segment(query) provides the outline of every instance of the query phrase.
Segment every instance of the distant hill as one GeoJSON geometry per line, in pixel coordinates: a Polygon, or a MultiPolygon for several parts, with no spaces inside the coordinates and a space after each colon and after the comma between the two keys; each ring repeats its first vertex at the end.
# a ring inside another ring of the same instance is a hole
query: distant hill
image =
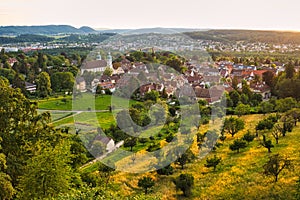
{"type": "Polygon", "coordinates": [[[240,41],[251,42],[256,42],[276,44],[300,44],[300,32],[274,31],[269,31],[249,30],[207,30],[209,31],[195,32],[187,32],[186,34],[192,38],[195,39],[209,40],[223,42],[236,42],[240,41]]]}
{"type": "Polygon", "coordinates": [[[81,34],[92,33],[96,32],[95,30],[89,27],[82,27],[78,29],[72,26],[66,25],[47,25],[45,26],[0,26],[0,35],[10,35],[14,36],[23,34],[48,35],[67,34],[81,34]]]}
{"type": "Polygon", "coordinates": [[[98,32],[113,33],[124,34],[128,35],[135,34],[142,34],[153,33],[168,34],[181,33],[186,32],[203,31],[202,29],[198,29],[180,28],[162,28],[159,27],[155,28],[150,28],[132,29],[115,29],[101,30],[98,32]]]}

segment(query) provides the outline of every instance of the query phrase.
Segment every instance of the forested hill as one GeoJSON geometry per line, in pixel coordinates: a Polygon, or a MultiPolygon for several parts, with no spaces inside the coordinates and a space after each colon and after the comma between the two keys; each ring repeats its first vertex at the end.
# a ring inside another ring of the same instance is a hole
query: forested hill
{"type": "Polygon", "coordinates": [[[82,27],[78,29],[72,26],[66,25],[47,25],[45,26],[1,26],[0,29],[0,35],[11,35],[30,34],[43,34],[47,35],[66,34],[74,34],[76,33],[81,34],[88,33],[92,33],[96,32],[95,30],[89,27],[82,27]]]}
{"type": "Polygon", "coordinates": [[[258,42],[276,44],[300,44],[300,32],[294,32],[272,31],[268,31],[246,30],[210,30],[208,31],[195,32],[191,32],[185,33],[189,36],[195,39],[209,40],[223,42],[235,42],[239,41],[252,42],[258,42]]]}

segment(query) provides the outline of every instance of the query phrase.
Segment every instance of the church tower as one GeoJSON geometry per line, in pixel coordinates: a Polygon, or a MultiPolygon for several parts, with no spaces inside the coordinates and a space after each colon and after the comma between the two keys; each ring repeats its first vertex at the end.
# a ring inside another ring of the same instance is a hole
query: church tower
{"type": "Polygon", "coordinates": [[[98,52],[96,59],[97,60],[102,60],[100,52],[98,52]]]}
{"type": "Polygon", "coordinates": [[[107,63],[110,68],[113,68],[112,61],[112,57],[110,52],[109,51],[107,58],[107,63]]]}

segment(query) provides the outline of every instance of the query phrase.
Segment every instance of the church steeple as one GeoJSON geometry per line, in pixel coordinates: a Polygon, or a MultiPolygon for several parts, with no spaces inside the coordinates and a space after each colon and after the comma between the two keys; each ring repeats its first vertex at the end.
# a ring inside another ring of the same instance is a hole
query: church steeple
{"type": "Polygon", "coordinates": [[[110,52],[109,51],[107,58],[107,63],[110,68],[112,68],[113,67],[112,62],[112,57],[110,52]]]}
{"type": "Polygon", "coordinates": [[[97,60],[102,60],[100,52],[98,52],[96,59],[97,60]]]}

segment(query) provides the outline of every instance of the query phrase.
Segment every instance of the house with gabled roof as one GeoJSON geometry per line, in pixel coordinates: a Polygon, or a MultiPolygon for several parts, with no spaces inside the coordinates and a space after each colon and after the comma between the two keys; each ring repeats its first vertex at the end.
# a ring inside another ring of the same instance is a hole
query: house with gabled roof
{"type": "Polygon", "coordinates": [[[95,72],[104,72],[107,66],[107,62],[104,60],[95,60],[93,61],[87,61],[83,63],[80,70],[81,70],[81,74],[85,73],[83,72],[85,71],[97,73],[95,72]]]}
{"type": "Polygon", "coordinates": [[[115,148],[115,143],[113,139],[106,136],[100,135],[101,134],[97,135],[94,139],[94,141],[100,141],[105,147],[106,151],[110,152],[114,150],[115,148]]]}

